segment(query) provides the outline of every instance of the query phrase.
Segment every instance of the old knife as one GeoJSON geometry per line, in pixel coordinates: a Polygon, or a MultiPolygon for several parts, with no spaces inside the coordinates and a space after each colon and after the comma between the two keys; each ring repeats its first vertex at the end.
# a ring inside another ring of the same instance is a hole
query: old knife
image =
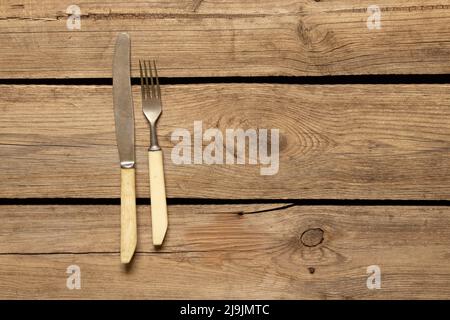
{"type": "Polygon", "coordinates": [[[134,115],[130,75],[130,39],[128,33],[121,33],[117,36],[113,64],[113,97],[116,137],[119,154],[121,171],[121,245],[120,254],[122,263],[129,263],[131,260],[135,251],[137,240],[136,207],[135,182],[135,154],[134,115]]]}

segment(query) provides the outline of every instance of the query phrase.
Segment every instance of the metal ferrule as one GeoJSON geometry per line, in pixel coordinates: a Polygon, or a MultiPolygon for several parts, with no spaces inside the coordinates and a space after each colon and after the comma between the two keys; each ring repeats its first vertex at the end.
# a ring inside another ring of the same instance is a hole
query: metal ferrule
{"type": "Polygon", "coordinates": [[[161,150],[160,146],[158,144],[156,130],[156,123],[152,124],[151,125],[151,144],[149,148],[149,151],[157,151],[161,150]]]}
{"type": "Polygon", "coordinates": [[[135,162],[133,161],[122,161],[124,162],[120,162],[120,164],[121,168],[126,169],[134,168],[135,166],[135,162]]]}

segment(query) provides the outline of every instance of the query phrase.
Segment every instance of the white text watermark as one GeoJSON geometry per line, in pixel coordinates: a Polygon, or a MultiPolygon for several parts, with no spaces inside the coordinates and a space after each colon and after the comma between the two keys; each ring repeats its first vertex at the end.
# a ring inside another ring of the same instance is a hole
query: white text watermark
{"type": "Polygon", "coordinates": [[[67,267],[66,272],[69,275],[66,281],[66,287],[70,290],[72,290],[77,289],[77,290],[81,289],[81,270],[79,266],[77,265],[71,265],[67,267]]]}
{"type": "Polygon", "coordinates": [[[81,28],[81,10],[79,6],[75,5],[71,5],[67,7],[66,12],[69,16],[66,21],[66,26],[68,30],[80,30],[81,28]]]}
{"type": "Polygon", "coordinates": [[[381,270],[379,266],[377,265],[370,265],[372,266],[368,266],[366,271],[369,276],[367,279],[366,284],[367,288],[371,290],[376,289],[381,289],[381,270]]]}
{"type": "Polygon", "coordinates": [[[224,135],[218,128],[209,128],[203,132],[203,125],[202,121],[194,121],[193,137],[188,129],[182,128],[178,128],[173,131],[171,137],[172,142],[176,143],[171,153],[172,162],[177,165],[196,164],[242,164],[261,165],[260,172],[261,175],[273,175],[278,173],[279,167],[279,129],[248,129],[244,131],[243,129],[226,129],[224,135]],[[204,142],[209,143],[203,148],[204,142]],[[246,159],[247,151],[248,149],[248,159],[246,159]]]}
{"type": "Polygon", "coordinates": [[[378,29],[377,30],[381,29],[381,11],[378,5],[370,5],[367,9],[367,14],[368,12],[369,16],[367,19],[367,28],[370,30],[378,29]]]}

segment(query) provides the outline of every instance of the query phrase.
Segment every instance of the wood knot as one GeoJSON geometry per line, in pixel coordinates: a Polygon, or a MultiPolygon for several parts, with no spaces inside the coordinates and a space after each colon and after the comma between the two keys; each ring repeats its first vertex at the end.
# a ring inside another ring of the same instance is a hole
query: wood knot
{"type": "Polygon", "coordinates": [[[315,24],[310,21],[299,20],[296,30],[296,32],[299,40],[302,45],[309,49],[323,50],[327,50],[331,47],[332,48],[339,49],[342,44],[338,44],[334,36],[334,32],[326,27],[328,26],[315,24]]]}
{"type": "Polygon", "coordinates": [[[307,24],[302,21],[299,21],[297,28],[297,34],[300,41],[305,45],[311,45],[313,40],[311,36],[311,28],[306,25],[307,24]]]}
{"type": "Polygon", "coordinates": [[[324,238],[324,231],[320,228],[312,228],[303,232],[301,236],[301,241],[303,245],[309,247],[313,247],[317,246],[323,242],[324,238]]]}

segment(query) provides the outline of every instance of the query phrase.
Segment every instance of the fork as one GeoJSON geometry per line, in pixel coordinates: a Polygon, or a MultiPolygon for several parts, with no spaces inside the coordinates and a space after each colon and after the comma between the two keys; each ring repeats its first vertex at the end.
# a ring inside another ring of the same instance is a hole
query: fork
{"type": "Polygon", "coordinates": [[[163,154],[157,140],[156,123],[162,112],[161,93],[156,65],[156,63],[153,59],[153,68],[150,61],[139,61],[142,100],[143,112],[145,116],[150,124],[151,138],[151,144],[148,151],[149,161],[149,172],[151,200],[152,232],[153,245],[158,246],[162,245],[167,230],[168,222],[165,187],[163,163],[163,154]]]}

